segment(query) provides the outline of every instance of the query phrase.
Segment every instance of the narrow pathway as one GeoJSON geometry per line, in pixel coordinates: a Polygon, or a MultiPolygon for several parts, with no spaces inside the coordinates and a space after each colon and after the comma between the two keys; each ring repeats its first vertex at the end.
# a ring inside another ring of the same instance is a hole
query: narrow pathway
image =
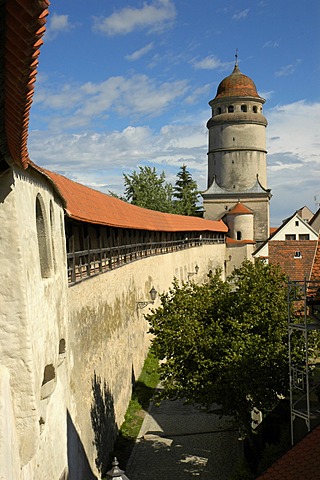
{"type": "Polygon", "coordinates": [[[180,401],[163,401],[159,407],[152,404],[148,413],[145,418],[136,444],[133,450],[127,466],[126,473],[130,480],[187,480],[197,478],[201,480],[228,480],[241,456],[238,434],[228,417],[219,418],[219,415],[210,414],[189,405],[185,405],[180,401]]]}

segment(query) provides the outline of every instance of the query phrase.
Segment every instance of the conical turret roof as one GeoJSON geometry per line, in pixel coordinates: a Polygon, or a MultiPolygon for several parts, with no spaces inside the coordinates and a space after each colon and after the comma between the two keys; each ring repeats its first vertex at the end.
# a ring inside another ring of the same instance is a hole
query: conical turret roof
{"type": "Polygon", "coordinates": [[[255,85],[253,81],[247,76],[241,73],[239,69],[238,65],[235,65],[233,72],[228,76],[221,81],[218,87],[217,92],[215,99],[219,99],[225,97],[252,97],[261,98],[258,93],[255,85]]]}

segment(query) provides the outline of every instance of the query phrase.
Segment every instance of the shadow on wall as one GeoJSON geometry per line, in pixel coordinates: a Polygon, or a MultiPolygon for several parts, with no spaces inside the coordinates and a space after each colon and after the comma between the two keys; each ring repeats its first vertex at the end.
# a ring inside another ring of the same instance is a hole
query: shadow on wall
{"type": "Polygon", "coordinates": [[[90,466],[82,443],[73,422],[69,412],[67,412],[67,445],[68,467],[68,480],[77,480],[81,479],[92,480],[97,480],[97,477],[93,473],[90,466]]]}
{"type": "Polygon", "coordinates": [[[112,452],[117,432],[117,427],[115,419],[114,400],[112,395],[104,380],[103,382],[101,378],[94,373],[94,377],[92,382],[93,398],[93,402],[91,408],[91,420],[95,438],[95,444],[97,455],[95,463],[103,478],[110,465],[110,456],[112,452]]]}

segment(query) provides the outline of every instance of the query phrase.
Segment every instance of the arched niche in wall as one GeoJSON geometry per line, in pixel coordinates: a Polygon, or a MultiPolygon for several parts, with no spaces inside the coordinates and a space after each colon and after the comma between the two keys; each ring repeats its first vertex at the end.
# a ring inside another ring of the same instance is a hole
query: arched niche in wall
{"type": "Polygon", "coordinates": [[[53,263],[54,271],[56,272],[57,263],[56,261],[55,242],[55,225],[54,212],[52,200],[50,200],[50,220],[51,240],[51,247],[53,263]]]}
{"type": "Polygon", "coordinates": [[[41,273],[42,278],[47,278],[50,276],[51,272],[50,245],[49,247],[48,231],[45,208],[43,200],[39,193],[36,198],[36,220],[37,236],[41,273]]]}

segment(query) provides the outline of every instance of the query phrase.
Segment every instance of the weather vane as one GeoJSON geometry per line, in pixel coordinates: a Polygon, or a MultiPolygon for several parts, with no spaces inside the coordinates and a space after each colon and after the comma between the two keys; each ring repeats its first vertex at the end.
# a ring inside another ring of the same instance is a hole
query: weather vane
{"type": "Polygon", "coordinates": [[[235,60],[235,66],[238,66],[238,48],[236,49],[235,60]]]}

